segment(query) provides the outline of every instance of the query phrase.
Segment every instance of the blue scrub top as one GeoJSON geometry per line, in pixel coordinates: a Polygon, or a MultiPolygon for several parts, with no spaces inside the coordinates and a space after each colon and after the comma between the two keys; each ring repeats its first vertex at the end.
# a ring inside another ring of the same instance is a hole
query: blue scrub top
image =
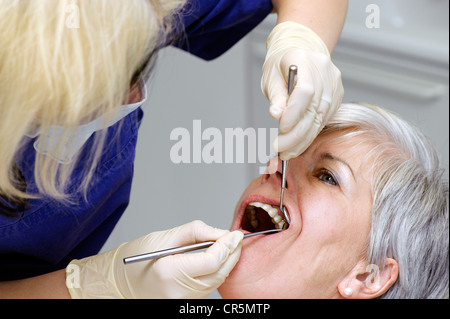
{"type": "MultiPolygon", "coordinates": [[[[135,152],[139,125],[143,116],[142,110],[138,109],[108,129],[107,139],[100,163],[93,177],[86,202],[82,194],[73,193],[72,204],[64,204],[50,198],[31,199],[25,209],[20,210],[0,197],[1,204],[19,211],[14,213],[0,212],[0,281],[20,279],[38,275],[65,268],[70,261],[97,254],[105,242],[128,205],[132,183],[135,152]]],[[[216,58],[231,47],[265,18],[272,10],[271,0],[188,0],[188,15],[183,16],[183,23],[186,31],[185,36],[173,44],[206,60],[216,58]]],[[[33,173],[35,154],[33,146],[34,139],[28,139],[17,164],[27,184],[27,191],[34,194],[36,190],[33,173]]],[[[84,148],[71,183],[74,189],[82,178],[83,160],[91,150],[93,137],[90,138],[84,148]]]]}

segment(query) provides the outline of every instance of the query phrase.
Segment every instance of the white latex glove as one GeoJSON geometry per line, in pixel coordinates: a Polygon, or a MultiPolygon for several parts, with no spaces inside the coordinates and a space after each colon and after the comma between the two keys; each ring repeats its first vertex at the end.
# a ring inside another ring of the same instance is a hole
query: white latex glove
{"type": "Polygon", "coordinates": [[[284,22],[277,25],[272,31],[267,40],[267,52],[263,70],[261,84],[263,93],[270,102],[270,113],[273,118],[279,121],[279,128],[280,134],[274,142],[274,149],[280,153],[281,159],[287,160],[297,156],[304,152],[309,146],[341,104],[344,93],[340,72],[331,60],[329,52],[324,42],[310,29],[300,24],[292,22],[284,22]],[[291,65],[296,65],[298,69],[297,82],[289,98],[287,92],[288,69],[291,65]]]}
{"type": "Polygon", "coordinates": [[[165,231],[155,232],[125,244],[114,250],[80,260],[73,260],[67,268],[67,274],[72,276],[68,289],[72,298],[204,298],[222,284],[239,259],[242,245],[243,234],[239,231],[231,232],[211,227],[200,221],[196,221],[165,231]],[[203,252],[173,255],[150,261],[145,261],[124,265],[123,258],[169,248],[191,244],[216,239],[216,243],[203,252]]]}

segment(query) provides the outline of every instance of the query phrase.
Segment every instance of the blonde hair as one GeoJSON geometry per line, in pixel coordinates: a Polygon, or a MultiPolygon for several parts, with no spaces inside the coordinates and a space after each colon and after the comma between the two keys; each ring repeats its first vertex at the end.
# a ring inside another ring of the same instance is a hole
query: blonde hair
{"type": "MultiPolygon", "coordinates": [[[[32,130],[40,130],[43,144],[58,142],[45,140],[51,126],[63,127],[63,136],[70,136],[76,127],[106,114],[108,119],[113,117],[127,100],[130,88],[145,69],[154,54],[175,32],[176,24],[173,18],[186,0],[0,0],[0,194],[15,200],[32,196],[19,189],[16,170],[15,157],[20,156],[20,149],[24,136],[32,130]]],[[[62,165],[49,156],[37,152],[34,170],[38,191],[60,200],[65,197],[64,187],[71,174],[74,165],[62,165]]],[[[86,164],[86,177],[81,187],[86,188],[101,153],[105,134],[97,134],[90,160],[86,164]]],[[[62,138],[56,149],[58,154],[63,152],[64,147],[62,138]]]]}

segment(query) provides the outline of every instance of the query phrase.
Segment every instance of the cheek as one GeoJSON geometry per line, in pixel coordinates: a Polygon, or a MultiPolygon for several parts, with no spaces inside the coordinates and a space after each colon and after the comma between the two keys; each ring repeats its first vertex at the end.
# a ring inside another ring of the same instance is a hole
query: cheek
{"type": "Polygon", "coordinates": [[[331,226],[335,224],[338,217],[343,209],[339,201],[335,200],[336,196],[330,192],[313,190],[311,186],[310,191],[302,192],[298,197],[299,208],[303,224],[303,228],[307,226],[312,227],[330,225],[331,226]]]}
{"type": "Polygon", "coordinates": [[[326,200],[325,198],[321,201],[316,201],[315,204],[310,206],[308,213],[304,213],[302,237],[304,246],[309,247],[310,251],[318,258],[317,264],[325,265],[330,263],[335,264],[337,273],[348,266],[347,263],[352,264],[363,252],[366,246],[370,230],[370,221],[369,214],[366,207],[358,201],[351,203],[335,200],[326,200]]]}
{"type": "Polygon", "coordinates": [[[354,227],[357,227],[357,221],[354,217],[354,213],[355,209],[353,205],[341,200],[336,196],[326,192],[317,195],[317,193],[304,196],[301,204],[302,224],[302,234],[313,246],[333,245],[345,239],[354,227]]]}

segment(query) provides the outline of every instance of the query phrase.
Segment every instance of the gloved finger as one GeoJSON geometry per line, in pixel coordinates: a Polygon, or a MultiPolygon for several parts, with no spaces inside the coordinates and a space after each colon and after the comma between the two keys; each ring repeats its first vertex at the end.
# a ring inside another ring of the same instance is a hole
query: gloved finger
{"type": "Polygon", "coordinates": [[[175,245],[187,245],[205,241],[216,240],[228,233],[230,231],[212,227],[201,221],[197,220],[184,225],[180,226],[171,240],[175,245]]]}
{"type": "Polygon", "coordinates": [[[281,117],[279,125],[280,134],[284,134],[292,130],[295,125],[300,121],[308,108],[316,109],[320,101],[323,89],[322,85],[314,85],[314,83],[321,83],[319,82],[314,82],[313,75],[308,69],[305,68],[299,72],[299,77],[296,86],[289,97],[288,104],[281,117]]]}
{"type": "Polygon", "coordinates": [[[307,134],[310,130],[314,123],[316,115],[315,111],[312,111],[309,107],[303,117],[301,121],[298,122],[294,128],[290,131],[286,133],[278,135],[275,139],[273,147],[277,152],[281,153],[286,151],[298,144],[300,140],[304,139],[307,134]]]}
{"type": "MultiPolygon", "coordinates": [[[[333,91],[333,98],[329,105],[329,110],[326,115],[324,119],[324,123],[325,125],[330,121],[331,117],[335,114],[342,102],[344,95],[344,90],[341,78],[340,78],[336,80],[335,88],[334,86],[333,91]]],[[[337,72],[336,76],[340,77],[340,73],[338,69],[337,72]]]]}
{"type": "MultiPolygon", "coordinates": [[[[227,261],[234,251],[238,248],[240,251],[243,235],[240,231],[235,231],[227,234],[216,241],[215,244],[210,247],[204,252],[172,256],[173,257],[179,257],[177,261],[180,270],[190,277],[194,278],[210,274],[216,274],[224,265],[228,265],[227,261]]],[[[237,261],[233,259],[231,262],[232,266],[229,272],[237,261]]]]}
{"type": "Polygon", "coordinates": [[[303,139],[299,140],[298,144],[293,146],[286,151],[280,153],[280,157],[282,160],[289,159],[296,157],[303,153],[312,143],[318,134],[320,133],[321,129],[319,126],[318,122],[314,122],[313,126],[310,129],[304,137],[303,139]]]}
{"type": "Polygon", "coordinates": [[[242,245],[239,245],[226,260],[222,265],[219,270],[215,273],[197,277],[201,282],[211,287],[218,288],[225,280],[231,272],[239,260],[241,252],[242,245]]]}
{"type": "Polygon", "coordinates": [[[264,72],[261,82],[261,86],[264,96],[269,100],[270,104],[269,110],[270,114],[274,119],[279,120],[280,117],[283,111],[286,107],[288,95],[287,94],[286,83],[285,79],[276,67],[271,67],[270,71],[264,72]]]}
{"type": "Polygon", "coordinates": [[[191,298],[203,298],[210,294],[214,290],[216,289],[223,283],[238,261],[241,253],[241,249],[242,245],[238,245],[237,247],[229,256],[216,272],[211,273],[206,275],[194,277],[188,276],[184,276],[183,278],[179,278],[186,286],[190,287],[191,293],[191,298]]]}
{"type": "Polygon", "coordinates": [[[335,108],[331,108],[331,103],[328,101],[324,99],[322,99],[317,109],[317,113],[322,115],[323,120],[322,125],[325,126],[333,115],[334,115],[334,112],[335,108]]]}
{"type": "MultiPolygon", "coordinates": [[[[165,277],[171,282],[176,283],[177,289],[172,289],[168,295],[172,298],[187,298],[194,299],[204,298],[221,285],[234,267],[239,259],[242,245],[238,245],[236,249],[231,254],[217,271],[203,276],[197,276],[195,277],[185,272],[183,268],[186,264],[191,265],[193,264],[192,259],[194,255],[201,254],[180,255],[163,258],[157,262],[162,262],[159,267],[166,270],[174,267],[177,268],[177,272],[169,272],[171,277],[165,277]],[[182,260],[181,266],[179,266],[179,261],[182,260]],[[183,289],[178,288],[183,287],[183,289]]],[[[171,285],[166,285],[165,288],[169,287],[171,285]]]]}
{"type": "Polygon", "coordinates": [[[280,153],[280,157],[282,160],[285,159],[289,159],[294,158],[300,155],[305,151],[307,150],[314,140],[315,133],[312,133],[312,129],[311,132],[310,136],[307,137],[298,144],[287,151],[280,153]]]}
{"type": "Polygon", "coordinates": [[[287,96],[286,88],[285,88],[280,85],[276,88],[273,88],[271,94],[270,98],[270,102],[269,113],[272,118],[276,120],[280,120],[281,117],[286,108],[288,95],[287,96]]]}
{"type": "Polygon", "coordinates": [[[141,249],[148,250],[146,247],[152,247],[152,250],[156,250],[176,247],[179,246],[187,245],[199,242],[212,240],[216,240],[229,232],[228,230],[224,230],[212,227],[201,221],[197,220],[171,229],[166,231],[155,232],[148,235],[142,240],[140,242],[141,249]]]}

